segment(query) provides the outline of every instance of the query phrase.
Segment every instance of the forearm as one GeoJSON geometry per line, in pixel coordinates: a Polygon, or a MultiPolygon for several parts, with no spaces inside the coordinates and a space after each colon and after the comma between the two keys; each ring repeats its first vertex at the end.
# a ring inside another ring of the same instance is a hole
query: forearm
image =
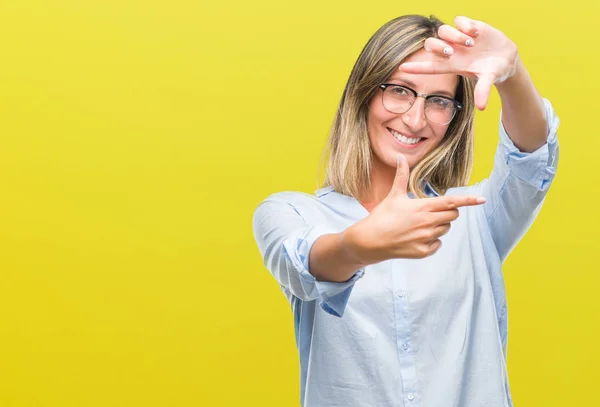
{"type": "Polygon", "coordinates": [[[309,269],[311,274],[319,281],[343,282],[348,280],[359,270],[367,265],[358,261],[353,255],[346,241],[344,232],[339,233],[323,235],[314,242],[309,254],[309,269]]]}
{"type": "Polygon", "coordinates": [[[546,143],[548,130],[543,100],[536,89],[525,67],[519,57],[515,74],[503,82],[496,85],[499,94],[502,102],[502,122],[509,136],[517,148],[524,152],[533,152],[546,143]]]}

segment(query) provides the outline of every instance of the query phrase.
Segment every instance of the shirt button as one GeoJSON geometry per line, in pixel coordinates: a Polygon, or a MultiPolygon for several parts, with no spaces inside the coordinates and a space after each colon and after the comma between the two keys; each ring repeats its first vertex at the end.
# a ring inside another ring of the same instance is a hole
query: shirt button
{"type": "Polygon", "coordinates": [[[414,400],[415,396],[411,393],[410,392],[407,396],[407,397],[410,401],[414,400]]]}
{"type": "Polygon", "coordinates": [[[404,350],[408,350],[409,349],[409,345],[406,343],[405,342],[402,346],[403,351],[404,350]]]}
{"type": "Polygon", "coordinates": [[[405,296],[405,292],[403,291],[399,291],[397,295],[399,298],[403,298],[405,296]]]}

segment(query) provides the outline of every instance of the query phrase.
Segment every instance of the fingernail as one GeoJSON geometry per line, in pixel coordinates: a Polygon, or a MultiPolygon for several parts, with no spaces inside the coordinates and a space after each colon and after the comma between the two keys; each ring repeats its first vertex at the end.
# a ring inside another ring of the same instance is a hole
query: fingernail
{"type": "Polygon", "coordinates": [[[402,155],[398,155],[397,158],[397,164],[400,164],[402,161],[402,155]]]}
{"type": "Polygon", "coordinates": [[[468,46],[472,46],[474,45],[474,41],[470,39],[468,39],[465,41],[465,45],[468,46]]]}
{"type": "Polygon", "coordinates": [[[431,49],[429,47],[425,46],[424,48],[426,51],[427,52],[431,52],[431,49]]]}
{"type": "Polygon", "coordinates": [[[450,47],[446,47],[443,49],[443,53],[447,55],[451,55],[452,53],[452,49],[450,47]]]}
{"type": "Polygon", "coordinates": [[[483,197],[478,197],[476,201],[478,203],[485,203],[486,201],[487,200],[483,197]]]}

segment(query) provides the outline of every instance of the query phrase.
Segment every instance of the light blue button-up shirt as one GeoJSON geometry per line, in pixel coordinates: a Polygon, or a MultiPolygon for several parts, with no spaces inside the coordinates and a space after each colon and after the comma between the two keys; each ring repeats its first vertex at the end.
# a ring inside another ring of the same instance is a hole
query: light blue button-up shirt
{"type": "MultiPolygon", "coordinates": [[[[556,134],[559,122],[550,103],[544,99],[549,131],[548,142],[533,153],[520,153],[499,123],[500,141],[490,177],[472,186],[449,189],[447,195],[480,195],[488,199],[484,205],[459,208],[460,215],[448,233],[441,238],[443,246],[433,255],[423,259],[391,259],[359,269],[349,281],[340,283],[315,281],[308,268],[308,256],[313,243],[324,234],[340,232],[369,214],[355,198],[338,193],[331,187],[320,188],[312,195],[296,192],[281,192],[270,195],[255,210],[253,221],[254,236],[266,267],[279,283],[293,310],[296,340],[300,357],[301,379],[301,406],[309,407],[512,407],[506,367],[507,333],[507,304],[501,267],[504,260],[531,225],[539,210],[555,174],[559,152],[556,134]]],[[[428,196],[437,195],[428,187],[428,196]]]]}

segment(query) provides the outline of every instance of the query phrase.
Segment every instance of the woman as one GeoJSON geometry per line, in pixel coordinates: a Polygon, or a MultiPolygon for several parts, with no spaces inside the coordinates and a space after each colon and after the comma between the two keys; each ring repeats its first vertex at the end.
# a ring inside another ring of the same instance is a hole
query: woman
{"type": "Polygon", "coordinates": [[[457,16],[454,27],[422,16],[402,16],[387,23],[373,35],[361,53],[347,83],[330,136],[327,174],[324,186],[311,195],[293,191],[272,194],[259,205],[253,216],[253,232],[266,266],[280,284],[292,306],[301,366],[301,404],[306,407],[339,406],[504,407],[512,405],[506,369],[507,309],[501,265],[506,257],[534,221],[554,176],[558,157],[556,133],[559,122],[549,102],[540,97],[518,55],[517,47],[502,32],[482,22],[457,16]],[[499,144],[491,177],[473,186],[465,186],[472,168],[474,107],[484,110],[492,86],[496,86],[502,102],[499,144]]]}

